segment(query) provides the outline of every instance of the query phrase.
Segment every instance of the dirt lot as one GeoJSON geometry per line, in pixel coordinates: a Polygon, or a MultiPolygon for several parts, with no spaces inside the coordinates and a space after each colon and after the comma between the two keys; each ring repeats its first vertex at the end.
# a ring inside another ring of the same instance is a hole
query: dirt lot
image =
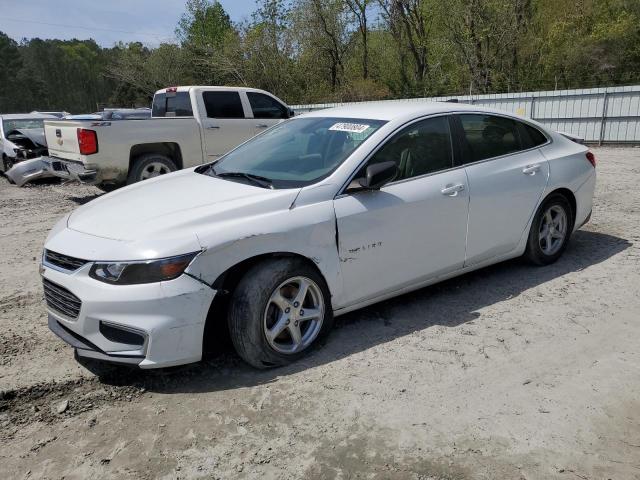
{"type": "Polygon", "coordinates": [[[0,178],[0,471],[2,478],[216,478],[565,479],[640,479],[640,149],[597,149],[599,180],[592,222],[575,235],[563,258],[553,266],[537,269],[514,260],[341,317],[326,346],[292,367],[260,372],[245,366],[228,348],[215,358],[188,368],[142,373],[117,370],[98,377],[74,363],[72,352],[47,330],[37,263],[48,230],[61,215],[100,194],[97,189],[75,185],[42,185],[18,190],[0,178]]]}

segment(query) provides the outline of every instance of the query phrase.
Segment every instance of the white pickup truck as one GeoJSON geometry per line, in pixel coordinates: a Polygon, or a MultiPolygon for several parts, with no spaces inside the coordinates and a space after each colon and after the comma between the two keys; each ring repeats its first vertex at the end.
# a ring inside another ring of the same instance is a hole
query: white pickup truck
{"type": "Polygon", "coordinates": [[[214,160],[265,129],[294,115],[293,111],[281,100],[265,91],[249,88],[198,86],[181,86],[159,90],[154,95],[151,118],[143,120],[53,120],[45,122],[45,134],[49,150],[48,162],[53,172],[58,176],[96,185],[106,191],[159,175],[214,160]]]}

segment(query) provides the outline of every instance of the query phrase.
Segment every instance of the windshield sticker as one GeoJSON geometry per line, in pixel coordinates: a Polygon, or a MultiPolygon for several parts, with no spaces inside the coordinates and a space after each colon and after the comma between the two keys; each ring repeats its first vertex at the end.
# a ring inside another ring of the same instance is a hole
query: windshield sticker
{"type": "Polygon", "coordinates": [[[336,123],[328,129],[331,131],[340,131],[354,133],[362,133],[367,130],[371,126],[366,124],[346,123],[336,123]]]}

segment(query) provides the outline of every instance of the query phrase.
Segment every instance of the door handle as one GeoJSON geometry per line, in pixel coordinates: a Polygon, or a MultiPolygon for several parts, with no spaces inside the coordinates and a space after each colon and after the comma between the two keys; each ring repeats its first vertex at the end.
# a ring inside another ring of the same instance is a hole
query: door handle
{"type": "Polygon", "coordinates": [[[257,123],[256,128],[266,128],[269,126],[266,124],[258,124],[257,123]]]}
{"type": "Polygon", "coordinates": [[[533,165],[528,165],[522,169],[522,173],[528,175],[535,175],[535,173],[539,171],[541,167],[540,166],[539,164],[535,164],[533,165]]]}
{"type": "Polygon", "coordinates": [[[205,128],[207,129],[220,129],[220,126],[214,125],[210,125],[205,128]]]}
{"type": "Polygon", "coordinates": [[[464,191],[466,185],[462,184],[454,184],[456,185],[449,184],[440,191],[444,195],[450,196],[452,197],[457,196],[458,192],[464,191]]]}

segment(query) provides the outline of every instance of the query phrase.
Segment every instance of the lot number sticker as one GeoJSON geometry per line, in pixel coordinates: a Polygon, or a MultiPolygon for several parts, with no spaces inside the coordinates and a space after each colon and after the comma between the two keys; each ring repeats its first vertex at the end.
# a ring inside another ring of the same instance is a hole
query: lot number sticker
{"type": "Polygon", "coordinates": [[[354,133],[362,133],[368,129],[369,125],[364,124],[348,123],[336,123],[328,129],[331,131],[340,131],[354,133]]]}

